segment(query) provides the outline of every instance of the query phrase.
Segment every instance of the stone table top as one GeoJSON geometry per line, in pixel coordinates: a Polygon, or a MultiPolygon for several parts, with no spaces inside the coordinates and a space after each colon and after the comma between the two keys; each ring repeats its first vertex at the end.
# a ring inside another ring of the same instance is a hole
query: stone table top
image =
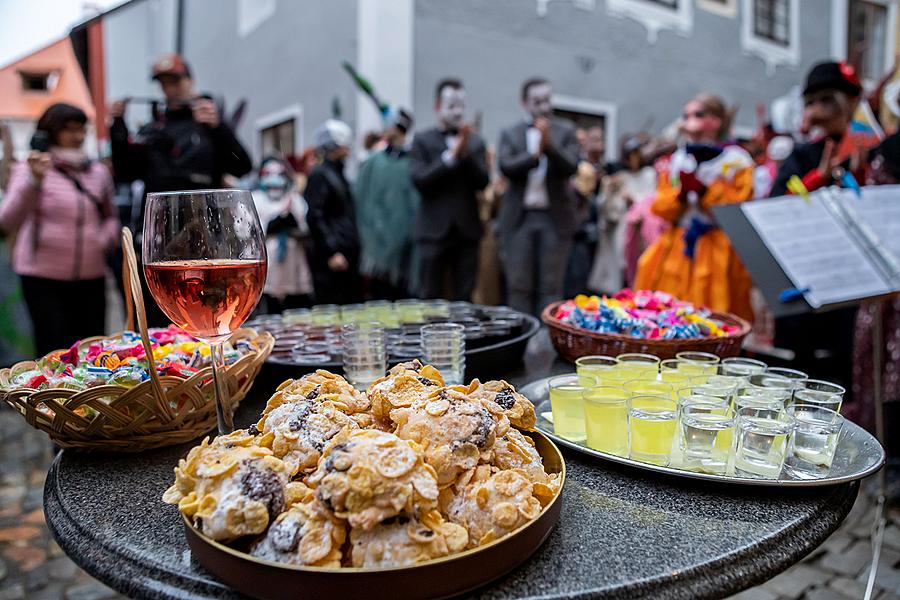
{"type": "MultiPolygon", "coordinates": [[[[469,594],[477,598],[719,598],[764,581],[800,560],[837,528],[852,507],[859,489],[856,483],[829,487],[788,489],[750,488],[656,476],[627,467],[609,464],[563,449],[568,471],[560,521],[545,543],[529,560],[499,580],[469,594]]],[[[163,504],[160,497],[173,480],[173,467],[193,444],[132,455],[60,452],[47,475],[44,498],[46,521],[62,549],[91,575],[123,593],[139,599],[234,599],[242,597],[218,582],[192,559],[176,507],[163,504]]],[[[508,380],[517,385],[569,368],[549,355],[544,331],[529,346],[524,364],[513,368],[508,380]]],[[[236,426],[245,427],[256,420],[273,385],[259,381],[236,415],[236,426]]]]}

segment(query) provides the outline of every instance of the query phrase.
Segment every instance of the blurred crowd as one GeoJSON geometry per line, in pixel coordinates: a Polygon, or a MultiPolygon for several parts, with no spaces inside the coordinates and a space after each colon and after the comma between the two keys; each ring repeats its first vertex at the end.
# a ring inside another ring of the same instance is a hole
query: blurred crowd
{"type": "MultiPolygon", "coordinates": [[[[415,115],[401,107],[381,105],[383,128],[363,134],[364,147],[353,151],[354,131],[336,118],[316,128],[313,146],[298,155],[266,156],[255,166],[213,96],[197,91],[189,65],[179,55],[167,55],[151,67],[165,101],[153,106],[153,119],[135,131],[126,127],[127,98],[110,106],[110,157],[95,162],[82,151],[88,117],[79,107],[56,103],[40,119],[27,161],[3,165],[0,228],[13,242],[12,264],[32,318],[38,354],[103,331],[105,274],[120,272],[117,228],[124,223],[139,233],[144,195],[150,192],[227,187],[250,188],[267,238],[269,270],[260,311],[272,312],[319,303],[350,303],[366,299],[441,298],[507,305],[535,315],[552,302],[581,293],[613,293],[625,286],[665,291],[710,308],[765,322],[765,309],[752,299],[752,281],[711,210],[715,206],[795,193],[805,194],[828,185],[873,185],[900,182],[900,137],[885,133],[877,120],[885,80],[866,94],[851,64],[832,62],[815,64],[802,83],[802,118],[793,131],[777,131],[761,107],[753,134],[741,139],[731,133],[737,107],[706,91],[685,100],[679,120],[657,136],[643,130],[622,136],[616,162],[609,160],[602,127],[580,128],[553,113],[551,82],[538,76],[522,82],[519,98],[510,98],[509,122],[494,145],[480,135],[479,126],[468,119],[465,82],[444,78],[434,86],[433,115],[415,115]],[[861,109],[872,118],[863,124],[856,118],[861,109]],[[352,179],[347,176],[350,162],[359,164],[352,179]]],[[[775,326],[774,344],[794,351],[799,366],[812,372],[824,349],[849,383],[855,334],[864,347],[872,310],[884,310],[888,343],[900,344],[897,301],[828,314],[780,320],[775,326]]],[[[889,398],[900,397],[898,366],[894,360],[885,379],[889,398]]],[[[857,380],[865,387],[863,359],[857,358],[857,380]]],[[[150,315],[151,322],[165,321],[159,312],[150,315]]]]}

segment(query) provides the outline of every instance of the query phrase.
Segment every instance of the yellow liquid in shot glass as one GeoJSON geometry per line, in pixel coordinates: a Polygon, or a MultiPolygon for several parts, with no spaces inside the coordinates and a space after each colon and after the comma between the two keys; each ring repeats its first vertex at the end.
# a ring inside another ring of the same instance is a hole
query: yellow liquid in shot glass
{"type": "Polygon", "coordinates": [[[584,390],[594,385],[593,380],[586,378],[577,378],[573,376],[571,385],[562,385],[554,386],[552,380],[549,390],[554,432],[557,435],[575,442],[584,442],[586,438],[584,405],[583,394],[584,390]],[[580,385],[578,379],[582,380],[580,385]]]}
{"type": "Polygon", "coordinates": [[[658,420],[639,418],[632,418],[630,423],[631,443],[631,458],[653,464],[664,466],[668,465],[674,438],[675,428],[675,419],[658,420]]]}
{"type": "Polygon", "coordinates": [[[629,439],[628,430],[628,413],[626,401],[627,394],[620,390],[609,390],[605,392],[596,388],[587,393],[584,406],[586,434],[586,444],[592,449],[620,456],[627,456],[629,439]]]}

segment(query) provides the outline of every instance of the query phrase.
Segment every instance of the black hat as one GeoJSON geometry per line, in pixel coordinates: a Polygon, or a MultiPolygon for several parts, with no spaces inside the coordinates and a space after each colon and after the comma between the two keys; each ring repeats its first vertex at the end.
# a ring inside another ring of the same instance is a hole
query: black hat
{"type": "Polygon", "coordinates": [[[832,89],[844,92],[853,97],[859,96],[862,90],[855,68],[846,61],[839,62],[823,62],[814,66],[809,73],[803,94],[807,95],[825,89],[832,89]]]}

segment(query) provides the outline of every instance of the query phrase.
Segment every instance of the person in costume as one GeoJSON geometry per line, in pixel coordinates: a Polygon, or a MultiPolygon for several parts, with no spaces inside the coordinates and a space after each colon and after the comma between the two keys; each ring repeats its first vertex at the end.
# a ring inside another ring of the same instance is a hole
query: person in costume
{"type": "Polygon", "coordinates": [[[296,188],[292,171],[287,163],[279,158],[272,156],[263,159],[258,172],[258,188],[251,193],[262,225],[265,231],[268,261],[267,275],[263,295],[267,313],[280,313],[286,309],[311,306],[313,288],[311,275],[304,246],[308,233],[306,221],[307,204],[296,188]]]}
{"type": "Polygon", "coordinates": [[[658,183],[651,211],[671,224],[672,228],[663,233],[640,257],[635,284],[636,288],[665,291],[682,299],[720,311],[731,312],[751,320],[753,315],[750,300],[751,280],[725,233],[718,227],[711,211],[712,206],[746,201],[752,197],[754,164],[749,154],[740,147],[725,143],[730,127],[731,115],[720,97],[703,93],[686,102],[679,128],[685,140],[670,157],[657,162],[658,183]]]}
{"type": "Polygon", "coordinates": [[[788,184],[792,177],[799,178],[806,190],[811,191],[834,184],[841,184],[848,169],[859,182],[864,181],[865,150],[877,144],[877,139],[865,131],[855,131],[851,124],[863,90],[854,68],[846,62],[823,62],[814,66],[808,75],[803,94],[804,105],[801,130],[811,141],[804,144],[798,144],[780,166],[769,196],[774,197],[789,194],[788,184]]]}
{"type": "Polygon", "coordinates": [[[373,152],[360,168],[354,190],[357,224],[361,247],[360,271],[364,278],[367,299],[394,299],[407,298],[413,294],[418,276],[413,260],[412,224],[419,204],[419,196],[409,176],[409,154],[406,143],[407,135],[413,125],[413,116],[403,109],[391,111],[385,120],[384,140],[387,145],[381,150],[373,152]]]}

